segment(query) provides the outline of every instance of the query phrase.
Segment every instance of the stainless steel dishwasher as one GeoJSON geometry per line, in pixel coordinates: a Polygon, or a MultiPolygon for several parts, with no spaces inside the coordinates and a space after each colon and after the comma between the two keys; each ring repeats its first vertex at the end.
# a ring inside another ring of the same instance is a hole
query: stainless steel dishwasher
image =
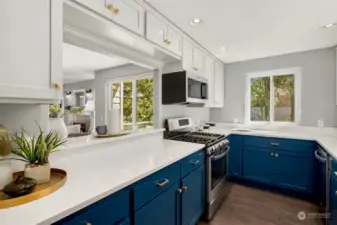
{"type": "MultiPolygon", "coordinates": [[[[315,153],[315,157],[319,162],[319,167],[320,171],[319,176],[319,186],[318,190],[321,196],[319,196],[321,201],[321,206],[325,205],[325,211],[326,213],[330,213],[330,181],[331,161],[331,156],[327,153],[325,151],[319,144],[315,153]]],[[[327,217],[325,225],[329,225],[329,217],[328,219],[327,217]]]]}

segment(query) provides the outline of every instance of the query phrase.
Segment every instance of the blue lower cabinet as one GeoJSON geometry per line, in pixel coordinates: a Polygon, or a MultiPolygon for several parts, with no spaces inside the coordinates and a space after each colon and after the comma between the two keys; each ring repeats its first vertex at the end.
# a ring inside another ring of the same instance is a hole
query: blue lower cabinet
{"type": "Polygon", "coordinates": [[[128,218],[127,218],[123,220],[122,221],[117,223],[116,225],[131,225],[130,219],[128,218]]]}
{"type": "Polygon", "coordinates": [[[236,134],[228,136],[228,140],[230,141],[230,147],[228,159],[228,175],[230,176],[234,176],[238,177],[242,176],[242,156],[243,140],[243,136],[241,135],[234,135],[236,134]]]}
{"type": "Polygon", "coordinates": [[[130,189],[126,188],[99,201],[83,209],[76,213],[71,215],[64,219],[60,221],[55,223],[54,225],[84,225],[88,224],[109,225],[126,225],[130,224],[129,216],[130,212],[130,189]]]}
{"type": "Polygon", "coordinates": [[[180,225],[180,195],[179,191],[180,187],[179,182],[177,182],[149,203],[141,208],[135,212],[134,225],[154,225],[158,224],[163,225],[180,225]]]}
{"type": "Polygon", "coordinates": [[[182,182],[182,190],[183,188],[182,197],[182,206],[181,210],[182,220],[182,225],[195,225],[203,213],[205,205],[205,173],[204,166],[201,166],[183,179],[182,182]]]}
{"type": "Polygon", "coordinates": [[[274,156],[273,165],[275,173],[272,178],[274,183],[278,186],[297,191],[304,192],[311,194],[315,194],[316,186],[316,178],[315,173],[319,170],[315,166],[315,160],[314,155],[296,152],[278,151],[274,151],[274,156]]]}
{"type": "Polygon", "coordinates": [[[275,174],[276,166],[275,168],[276,159],[272,150],[255,147],[243,147],[243,175],[245,178],[253,180],[259,182],[272,184],[275,174]]]}

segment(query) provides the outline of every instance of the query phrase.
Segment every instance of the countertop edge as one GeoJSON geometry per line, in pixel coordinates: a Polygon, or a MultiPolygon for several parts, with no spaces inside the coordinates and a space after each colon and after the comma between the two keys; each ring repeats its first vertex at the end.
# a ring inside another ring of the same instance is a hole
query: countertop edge
{"type": "Polygon", "coordinates": [[[157,172],[162,169],[177,162],[186,157],[194,153],[202,150],[202,149],[206,146],[202,144],[198,144],[201,146],[194,148],[191,153],[182,155],[178,158],[172,161],[166,163],[155,169],[148,171],[147,172],[128,181],[123,183],[92,198],[88,199],[84,202],[74,207],[61,212],[57,215],[53,216],[42,222],[35,224],[38,225],[50,225],[65,218],[70,215],[79,211],[105,198],[106,197],[111,195],[143,179],[152,174],[157,172]]]}

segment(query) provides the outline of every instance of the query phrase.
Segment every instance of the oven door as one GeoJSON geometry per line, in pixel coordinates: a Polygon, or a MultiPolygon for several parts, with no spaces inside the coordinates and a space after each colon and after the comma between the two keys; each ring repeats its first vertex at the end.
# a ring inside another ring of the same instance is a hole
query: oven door
{"type": "Polygon", "coordinates": [[[217,150],[215,154],[208,156],[208,201],[210,202],[215,199],[219,192],[223,189],[228,169],[228,160],[229,146],[227,145],[223,146],[218,152],[217,150]]]}
{"type": "Polygon", "coordinates": [[[208,88],[207,81],[201,78],[188,77],[187,85],[188,85],[187,91],[187,95],[188,99],[203,100],[203,101],[207,100],[208,96],[207,97],[208,88]]]}

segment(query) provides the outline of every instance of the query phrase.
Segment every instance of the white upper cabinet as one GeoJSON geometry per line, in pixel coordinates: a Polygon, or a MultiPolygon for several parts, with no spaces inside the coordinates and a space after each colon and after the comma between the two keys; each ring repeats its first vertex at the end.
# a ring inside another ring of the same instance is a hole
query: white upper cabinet
{"type": "Polygon", "coordinates": [[[133,0],[106,0],[106,6],[108,10],[112,13],[112,19],[117,23],[128,29],[137,33],[143,36],[144,34],[144,20],[145,10],[133,0]]]}
{"type": "Polygon", "coordinates": [[[63,33],[62,14],[63,6],[62,1],[58,1],[36,0],[32,1],[20,0],[5,0],[0,2],[0,13],[3,17],[0,21],[0,28],[2,32],[0,36],[0,102],[13,102],[34,103],[51,102],[61,98],[63,94],[62,87],[63,78],[62,71],[62,37],[63,33]]]}
{"type": "Polygon", "coordinates": [[[221,63],[216,61],[215,64],[214,84],[214,102],[213,107],[223,107],[224,105],[224,80],[225,72],[224,65],[221,63]]]}
{"type": "Polygon", "coordinates": [[[77,3],[86,7],[107,18],[128,29],[140,35],[144,36],[144,21],[145,9],[134,1],[132,0],[73,0],[77,3]]]}
{"type": "Polygon", "coordinates": [[[203,52],[197,47],[193,44],[187,40],[184,40],[183,45],[183,68],[186,70],[205,77],[204,70],[205,56],[203,52]]]}
{"type": "Polygon", "coordinates": [[[182,54],[182,35],[160,19],[156,16],[151,13],[147,12],[146,27],[146,38],[156,44],[166,49],[179,56],[183,55],[182,54]]]}
{"type": "Polygon", "coordinates": [[[206,106],[207,107],[212,107],[214,103],[214,94],[215,96],[214,90],[215,92],[214,85],[214,79],[215,67],[215,63],[214,59],[208,56],[205,56],[205,65],[204,74],[208,81],[208,100],[206,106]]]}
{"type": "Polygon", "coordinates": [[[166,34],[167,26],[164,22],[160,20],[152,14],[151,13],[147,13],[146,18],[147,25],[146,26],[146,38],[154,43],[163,47],[166,47],[166,34]]]}
{"type": "Polygon", "coordinates": [[[182,35],[176,31],[172,28],[171,27],[167,27],[167,42],[166,40],[167,49],[171,51],[177,55],[180,56],[182,55],[182,35]]]}

